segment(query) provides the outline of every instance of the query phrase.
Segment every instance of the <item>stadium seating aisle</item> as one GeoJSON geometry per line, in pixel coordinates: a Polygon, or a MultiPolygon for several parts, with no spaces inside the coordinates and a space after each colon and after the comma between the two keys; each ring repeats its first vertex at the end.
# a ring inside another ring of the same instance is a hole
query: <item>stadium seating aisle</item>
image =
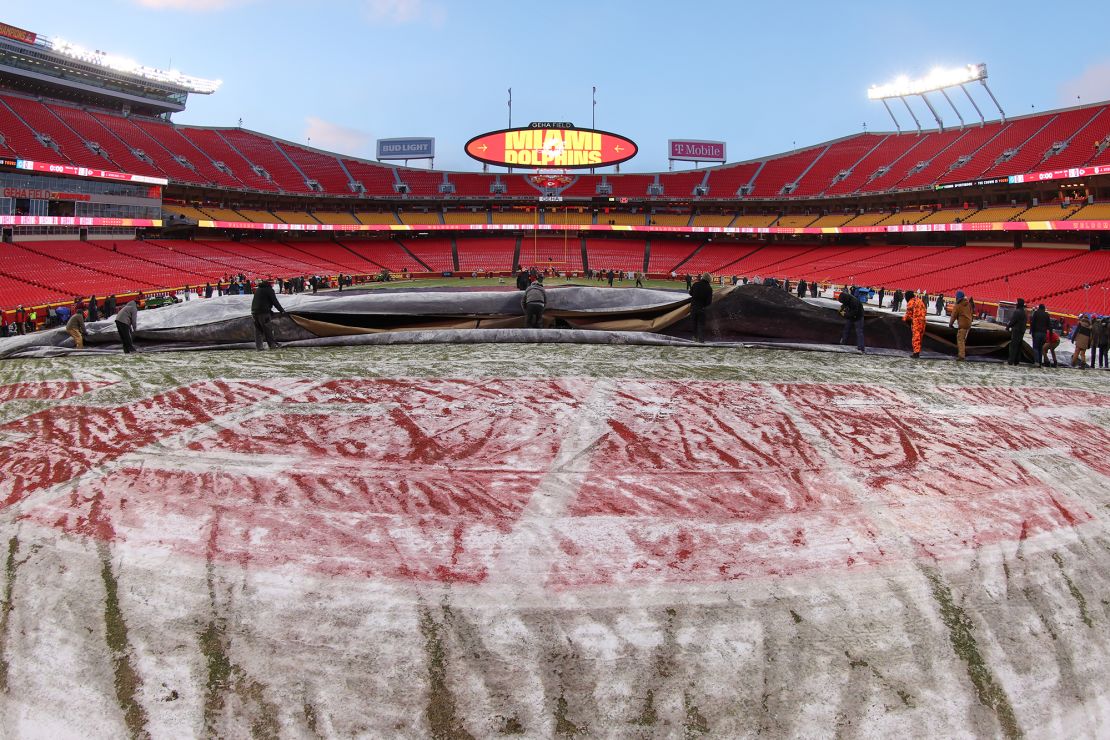
{"type": "Polygon", "coordinates": [[[82,116],[86,116],[100,124],[101,134],[98,142],[105,147],[125,172],[133,172],[153,176],[168,177],[185,182],[204,183],[204,179],[175,160],[159,144],[149,137],[130,120],[107,114],[76,111],[72,117],[76,121],[82,116]],[[152,161],[152,165],[135,153],[141,152],[152,161]]]}
{"type": "Polygon", "coordinates": [[[705,170],[692,170],[688,171],[660,174],[659,179],[664,189],[664,194],[671,197],[679,197],[683,198],[693,196],[694,188],[702,183],[705,178],[705,170]]]}
{"type": "Polygon", "coordinates": [[[404,270],[411,272],[420,272],[424,271],[415,262],[412,257],[393,241],[388,239],[376,240],[355,240],[351,239],[337,242],[365,261],[394,272],[400,272],[404,270]]]}
{"type": "Polygon", "coordinates": [[[438,272],[451,271],[455,269],[451,248],[450,239],[437,237],[425,238],[410,238],[406,237],[399,239],[406,249],[432,270],[438,272]]]}
{"type": "MultiPolygon", "coordinates": [[[[108,158],[96,154],[86,145],[84,140],[46,106],[40,102],[16,95],[3,95],[3,102],[35,132],[49,136],[59,148],[60,154],[68,161],[87,167],[110,169],[122,169],[123,165],[118,165],[108,158]]],[[[160,171],[158,176],[164,176],[160,171]]]]}
{"type": "Polygon", "coordinates": [[[353,195],[349,179],[335,156],[282,143],[275,140],[274,147],[286,155],[300,170],[308,179],[317,181],[325,193],[347,196],[353,195]]]}
{"type": "Polygon", "coordinates": [[[10,249],[0,250],[0,272],[13,276],[24,277],[28,280],[65,294],[69,297],[132,290],[149,290],[158,287],[153,282],[130,275],[110,274],[83,266],[78,262],[84,255],[75,251],[69,242],[28,242],[11,245],[10,249]]]}
{"type": "Polygon", "coordinates": [[[767,244],[758,242],[734,244],[728,243],[709,242],[703,244],[689,259],[678,266],[676,271],[680,276],[687,273],[695,275],[707,272],[713,275],[733,275],[749,277],[745,272],[738,272],[734,269],[741,261],[748,259],[770,248],[767,244]]]}
{"type": "Polygon", "coordinates": [[[404,168],[398,168],[397,172],[402,182],[409,186],[409,195],[423,195],[436,197],[440,195],[439,188],[444,182],[443,172],[404,168]]]}
{"type": "Polygon", "coordinates": [[[1027,222],[1032,221],[1055,220],[1065,220],[1069,218],[1079,210],[1081,205],[1077,203],[1065,205],[1061,203],[1054,203],[1056,204],[1034,206],[1022,212],[1010,220],[1027,222]]]}
{"type": "Polygon", "coordinates": [[[998,135],[978,149],[965,164],[940,177],[939,182],[943,183],[973,180],[983,176],[985,172],[995,166],[998,160],[1005,152],[1018,148],[1046,124],[1048,120],[1043,116],[1020,119],[1013,119],[1003,126],[998,135]]]}
{"type": "Polygon", "coordinates": [[[912,147],[920,143],[921,138],[910,135],[897,134],[888,136],[876,147],[852,168],[848,176],[828,188],[824,193],[832,195],[845,195],[854,193],[863,188],[882,167],[889,167],[912,147]]]}
{"type": "Polygon", "coordinates": [[[990,178],[1041,170],[1052,146],[1056,143],[1065,141],[1076,132],[1090,122],[1097,112],[1090,109],[1076,109],[1078,110],[1063,111],[1051,118],[1049,124],[1025,142],[1014,156],[1005,162],[995,165],[983,173],[984,177],[990,178]]]}
{"type": "Polygon", "coordinates": [[[943,156],[964,133],[957,130],[948,130],[941,132],[929,132],[921,135],[918,144],[907,150],[901,158],[889,165],[889,170],[869,181],[858,191],[862,193],[880,192],[897,187],[909,187],[909,183],[918,181],[913,170],[919,167],[925,167],[936,158],[943,156]]]}
{"type": "Polygon", "coordinates": [[[794,196],[822,194],[831,188],[835,177],[841,172],[850,170],[856,164],[876,146],[882,143],[888,135],[864,134],[834,143],[814,164],[798,182],[798,187],[790,194],[794,196]]]}
{"type": "Polygon", "coordinates": [[[273,182],[282,190],[295,193],[308,193],[312,192],[304,177],[280,148],[277,141],[263,135],[241,129],[228,129],[221,132],[222,137],[252,163],[262,167],[270,176],[273,182]]]}
{"type": "Polygon", "coordinates": [[[169,287],[184,283],[195,282],[202,278],[204,282],[213,282],[229,273],[229,265],[202,258],[193,253],[195,242],[185,241],[160,240],[156,241],[126,241],[112,242],[109,248],[114,249],[120,253],[142,260],[164,266],[172,271],[172,275],[165,278],[169,287]]]}
{"type": "Polygon", "coordinates": [[[182,135],[173,125],[160,121],[148,120],[138,117],[133,117],[131,122],[148,137],[162,146],[170,155],[180,157],[191,165],[194,175],[192,181],[206,182],[226,187],[240,189],[245,185],[234,177],[216,168],[208,156],[182,135]]]}
{"type": "Polygon", "coordinates": [[[647,273],[652,274],[668,274],[693,254],[695,250],[701,244],[700,240],[691,239],[673,240],[653,239],[649,242],[651,246],[647,273]]]}
{"type": "Polygon", "coordinates": [[[738,197],[737,193],[740,187],[748,185],[755,174],[760,168],[761,162],[756,161],[718,167],[711,169],[707,185],[711,196],[718,198],[731,198],[738,197]]]}
{"type": "Polygon", "coordinates": [[[982,146],[999,134],[1003,125],[999,122],[990,122],[985,125],[968,128],[952,144],[930,159],[927,165],[915,173],[909,175],[898,184],[899,187],[921,187],[930,185],[960,162],[962,157],[969,157],[982,146]]]}
{"type": "Polygon", "coordinates": [[[6,98],[0,95],[0,135],[4,136],[4,146],[22,158],[40,161],[56,161],[63,164],[67,164],[71,162],[65,155],[54,150],[38,140],[35,135],[35,131],[22,121],[5,103],[6,98]]]}
{"type": "Polygon", "coordinates": [[[222,138],[219,130],[193,127],[177,127],[180,133],[214,162],[223,164],[249,189],[272,192],[278,189],[275,184],[252,169],[252,163],[247,161],[222,138]]]}
{"type": "Polygon", "coordinates": [[[326,273],[341,272],[346,274],[371,275],[379,272],[381,267],[363,258],[340,244],[331,241],[291,242],[281,242],[286,247],[306,255],[327,268],[326,273]]]}
{"type": "Polygon", "coordinates": [[[389,166],[362,162],[344,157],[341,161],[351,175],[355,182],[361,183],[368,194],[385,195],[394,195],[397,181],[394,175],[394,169],[389,166]]]}
{"type": "Polygon", "coordinates": [[[1110,203],[1092,203],[1084,206],[1074,213],[1069,220],[1097,220],[1110,219],[1110,203]]]}
{"type": "Polygon", "coordinates": [[[786,185],[794,183],[802,174],[817,158],[825,149],[819,146],[806,149],[767,161],[756,177],[751,196],[758,197],[772,198],[783,194],[782,190],[786,185]]]}

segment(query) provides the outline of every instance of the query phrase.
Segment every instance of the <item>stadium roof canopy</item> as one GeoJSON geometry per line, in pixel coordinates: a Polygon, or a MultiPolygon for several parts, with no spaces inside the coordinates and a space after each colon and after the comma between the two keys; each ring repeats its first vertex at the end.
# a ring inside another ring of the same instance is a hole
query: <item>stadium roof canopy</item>
{"type": "Polygon", "coordinates": [[[145,66],[129,59],[97,50],[89,50],[67,41],[40,36],[34,33],[0,23],[0,70],[9,85],[24,92],[151,115],[184,111],[189,93],[210,94],[220,86],[221,82],[186,76],[174,70],[167,71],[145,66]]]}

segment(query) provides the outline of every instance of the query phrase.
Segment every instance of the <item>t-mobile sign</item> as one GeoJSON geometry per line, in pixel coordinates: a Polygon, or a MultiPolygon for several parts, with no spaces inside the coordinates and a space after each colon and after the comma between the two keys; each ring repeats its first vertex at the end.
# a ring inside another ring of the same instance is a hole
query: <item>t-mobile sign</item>
{"type": "Polygon", "coordinates": [[[726,144],[722,141],[688,140],[669,140],[669,159],[674,160],[720,162],[726,162],[726,144]]]}

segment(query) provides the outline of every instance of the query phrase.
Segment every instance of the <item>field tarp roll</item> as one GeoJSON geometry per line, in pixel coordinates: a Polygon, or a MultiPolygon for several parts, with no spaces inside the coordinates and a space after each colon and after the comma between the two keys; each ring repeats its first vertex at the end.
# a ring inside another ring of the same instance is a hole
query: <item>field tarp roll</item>
{"type": "MultiPolygon", "coordinates": [[[[686,342],[693,336],[690,297],[683,291],[572,286],[549,287],[545,324],[562,330],[558,337],[543,337],[523,328],[522,294],[516,290],[420,289],[367,290],[281,297],[287,316],[274,316],[272,326],[279,343],[305,346],[367,343],[366,336],[397,333],[418,341],[461,342],[573,341],[633,343],[686,342]],[[591,332],[615,335],[590,338],[591,332]]],[[[748,341],[827,345],[838,343],[844,321],[827,300],[800,299],[779,289],[755,284],[719,288],[707,313],[707,338],[714,343],[736,343],[748,341]]],[[[250,310],[251,296],[224,296],[140,312],[135,337],[137,345],[145,351],[251,346],[255,332],[250,310]]],[[[0,340],[0,358],[77,352],[70,338],[61,328],[0,340]]],[[[909,352],[911,330],[897,315],[868,311],[864,322],[867,346],[909,352]]],[[[1009,332],[994,324],[976,324],[969,337],[969,354],[1002,356],[1009,341],[1009,332]]],[[[89,350],[115,348],[120,341],[112,318],[87,324],[89,350]]],[[[934,352],[954,354],[955,331],[938,319],[929,324],[924,347],[934,352]]]]}

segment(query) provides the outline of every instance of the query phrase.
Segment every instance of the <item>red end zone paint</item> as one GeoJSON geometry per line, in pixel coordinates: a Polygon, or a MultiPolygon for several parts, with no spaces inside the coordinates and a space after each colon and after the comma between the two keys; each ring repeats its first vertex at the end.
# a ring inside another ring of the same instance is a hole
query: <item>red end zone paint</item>
{"type": "Polygon", "coordinates": [[[1046,418],[1035,401],[1007,389],[971,391],[975,416],[941,419],[899,392],[875,386],[622,380],[603,408],[584,408],[593,380],[405,379],[290,383],[197,383],[115,409],[63,406],[0,426],[2,490],[9,503],[137,452],[137,456],[28,513],[34,520],[75,533],[261,567],[290,567],[343,576],[469,583],[486,581],[573,426],[588,412],[605,414],[603,434],[555,475],[556,481],[581,481],[561,513],[544,520],[552,539],[534,543],[550,557],[546,581],[551,588],[666,582],[698,583],[856,568],[905,556],[907,540],[918,551],[942,558],[1091,520],[1084,508],[1021,465],[1020,455],[1048,450],[1097,465],[1090,443],[1110,449],[1107,430],[1081,420],[1046,418]],[[156,455],[141,451],[159,441],[156,455]]]}
{"type": "Polygon", "coordinates": [[[114,381],[30,381],[0,386],[0,404],[16,400],[61,400],[80,395],[114,384],[114,381]]]}

